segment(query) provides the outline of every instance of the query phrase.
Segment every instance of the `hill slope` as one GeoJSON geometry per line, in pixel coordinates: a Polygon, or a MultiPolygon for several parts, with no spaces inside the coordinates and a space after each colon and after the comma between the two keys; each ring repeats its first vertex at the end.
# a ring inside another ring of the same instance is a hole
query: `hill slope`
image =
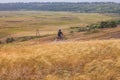
{"type": "MultiPolygon", "coordinates": [[[[58,29],[62,29],[65,34],[65,35],[69,33],[70,33],[70,27],[75,27],[77,26],[82,27],[86,27],[86,25],[94,24],[99,22],[104,21],[110,20],[119,19],[119,15],[115,14],[107,14],[91,13],[81,13],[65,12],[50,12],[28,11],[1,11],[0,14],[0,39],[5,38],[14,37],[35,36],[36,36],[36,29],[40,29],[39,30],[41,36],[50,35],[56,35],[58,29]]],[[[54,36],[53,37],[54,39],[54,36]]]]}

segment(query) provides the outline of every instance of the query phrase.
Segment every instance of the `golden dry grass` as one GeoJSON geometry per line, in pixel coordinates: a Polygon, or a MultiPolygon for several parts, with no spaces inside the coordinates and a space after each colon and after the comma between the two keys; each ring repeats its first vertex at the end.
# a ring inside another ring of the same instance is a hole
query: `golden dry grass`
{"type": "Polygon", "coordinates": [[[95,40],[97,41],[73,42],[65,42],[51,43],[43,44],[31,45],[26,42],[27,43],[19,43],[3,45],[0,46],[0,80],[120,80],[120,40],[103,40],[99,41],[95,40]]]}

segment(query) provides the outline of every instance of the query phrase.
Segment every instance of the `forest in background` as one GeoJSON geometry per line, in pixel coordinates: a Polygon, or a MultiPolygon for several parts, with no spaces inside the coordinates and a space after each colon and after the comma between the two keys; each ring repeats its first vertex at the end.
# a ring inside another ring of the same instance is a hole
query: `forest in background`
{"type": "Polygon", "coordinates": [[[120,3],[108,2],[91,2],[93,3],[85,2],[80,3],[64,2],[48,2],[44,3],[36,2],[32,2],[30,3],[0,3],[0,11],[65,11],[74,12],[89,13],[120,13],[120,3]]]}

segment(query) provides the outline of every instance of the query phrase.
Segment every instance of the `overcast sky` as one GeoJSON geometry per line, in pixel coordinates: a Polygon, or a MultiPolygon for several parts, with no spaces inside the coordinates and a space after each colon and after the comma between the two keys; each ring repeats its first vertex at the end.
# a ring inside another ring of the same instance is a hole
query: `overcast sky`
{"type": "Polygon", "coordinates": [[[120,0],[0,0],[0,3],[4,3],[13,2],[120,2],[120,0]]]}

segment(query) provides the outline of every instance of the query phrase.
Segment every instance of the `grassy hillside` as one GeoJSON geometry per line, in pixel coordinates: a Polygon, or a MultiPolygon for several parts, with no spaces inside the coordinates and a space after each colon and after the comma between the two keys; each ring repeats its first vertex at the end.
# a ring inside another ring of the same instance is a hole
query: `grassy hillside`
{"type": "Polygon", "coordinates": [[[120,80],[120,40],[105,40],[97,41],[92,40],[94,41],[76,42],[60,42],[56,43],[40,44],[35,44],[37,45],[31,44],[26,43],[28,42],[22,43],[8,44],[4,45],[0,45],[0,80],[120,80]]]}
{"type": "Polygon", "coordinates": [[[69,29],[72,27],[73,28],[77,26],[82,27],[103,21],[118,19],[119,19],[119,15],[113,14],[84,13],[62,12],[43,12],[25,11],[27,12],[21,11],[16,11],[11,12],[0,12],[0,41],[5,41],[5,38],[10,37],[15,37],[13,38],[17,40],[13,43],[7,44],[0,44],[0,80],[119,80],[120,78],[120,43],[120,39],[119,41],[120,35],[120,28],[119,24],[118,26],[114,28],[110,28],[98,29],[82,32],[76,32],[76,31],[72,33],[69,32],[73,29],[69,29]],[[54,42],[54,37],[55,39],[56,35],[58,29],[62,29],[65,35],[65,39],[68,39],[61,42],[54,42]],[[39,29],[40,33],[40,36],[36,36],[36,29],[39,29]],[[106,39],[110,39],[113,38],[117,40],[105,40],[106,39]],[[93,40],[91,41],[87,41],[88,40],[93,40]],[[22,41],[26,41],[27,42],[22,42],[22,41]],[[103,40],[99,40],[101,39],[105,39],[103,40]],[[82,40],[86,40],[86,41],[82,41],[82,40]],[[21,41],[19,42],[16,41],[21,41]]]}
{"type": "Polygon", "coordinates": [[[109,14],[105,14],[91,13],[87,14],[89,13],[80,13],[64,12],[42,12],[26,11],[17,11],[19,12],[15,11],[11,12],[7,11],[9,12],[0,12],[0,38],[3,38],[9,36],[13,37],[30,36],[34,36],[36,32],[36,29],[38,29],[40,30],[40,34],[42,35],[51,34],[55,34],[58,29],[65,29],[63,30],[68,31],[67,29],[71,27],[75,27],[78,26],[83,27],[87,25],[88,25],[102,21],[111,20],[111,19],[115,19],[119,18],[119,15],[109,14]]]}

